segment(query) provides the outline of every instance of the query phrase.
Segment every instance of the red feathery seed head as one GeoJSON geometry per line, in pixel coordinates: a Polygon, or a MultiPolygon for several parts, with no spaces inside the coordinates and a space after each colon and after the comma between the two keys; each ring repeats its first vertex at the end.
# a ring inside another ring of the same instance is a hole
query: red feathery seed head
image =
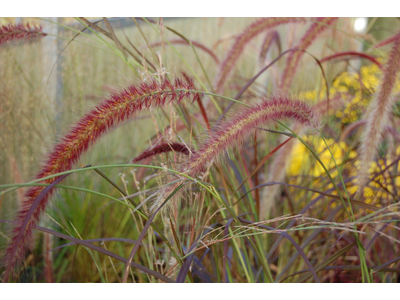
{"type": "MultiPolygon", "coordinates": [[[[206,170],[208,166],[214,162],[220,155],[224,153],[233,146],[241,142],[247,137],[260,125],[267,125],[271,123],[275,120],[290,120],[305,125],[310,125],[317,129],[320,127],[320,114],[304,102],[283,97],[276,97],[271,99],[263,98],[260,103],[243,109],[234,114],[227,120],[219,125],[217,129],[210,131],[210,135],[204,142],[199,145],[199,149],[182,165],[182,172],[186,172],[190,176],[195,177],[206,170]]],[[[153,213],[159,206],[182,182],[178,182],[170,187],[166,188],[154,202],[150,209],[153,213]]]]}
{"type": "MultiPolygon", "coordinates": [[[[338,19],[334,18],[322,17],[324,18],[318,18],[315,20],[319,23],[314,23],[308,30],[299,43],[295,48],[305,50],[315,41],[319,34],[329,27],[324,26],[326,25],[330,25],[338,19]]],[[[286,94],[290,85],[295,73],[295,71],[302,56],[303,56],[304,52],[300,51],[294,51],[290,53],[290,54],[287,60],[286,66],[283,74],[281,79],[280,90],[286,94]]]]}
{"type": "Polygon", "coordinates": [[[279,53],[281,53],[281,45],[280,36],[278,32],[277,31],[273,31],[267,33],[262,44],[261,50],[260,53],[260,60],[261,62],[265,60],[267,54],[273,43],[275,41],[278,47],[279,53]]]}
{"type": "Polygon", "coordinates": [[[215,160],[218,156],[226,151],[231,147],[244,139],[260,125],[267,125],[275,120],[286,120],[286,119],[306,125],[310,125],[319,129],[320,121],[319,114],[304,102],[281,97],[271,98],[271,100],[264,98],[261,103],[242,109],[222,124],[218,128],[211,132],[211,136],[199,146],[199,150],[195,154],[191,156],[185,166],[185,170],[192,176],[196,175],[200,172],[204,172],[207,166],[215,160]]]}
{"type": "Polygon", "coordinates": [[[400,67],[400,33],[398,33],[394,41],[388,60],[383,69],[383,77],[381,81],[375,97],[368,108],[368,110],[364,119],[367,121],[365,131],[363,132],[362,141],[360,147],[360,163],[359,180],[358,184],[360,193],[367,183],[370,164],[372,160],[373,160],[383,136],[382,136],[386,126],[389,122],[390,114],[393,108],[394,100],[395,99],[392,94],[400,67]]]}
{"type": "Polygon", "coordinates": [[[186,145],[179,143],[163,143],[165,144],[158,145],[149,149],[146,150],[141,154],[132,160],[131,163],[136,163],[140,161],[149,157],[152,157],[158,154],[166,153],[171,151],[181,153],[187,155],[189,155],[190,151],[187,147],[186,145]]]}
{"type": "Polygon", "coordinates": [[[229,77],[233,69],[236,62],[242,53],[246,45],[254,38],[259,34],[277,26],[284,24],[296,22],[303,22],[307,19],[303,18],[274,17],[270,18],[263,18],[258,20],[253,23],[242,32],[235,40],[234,44],[228,53],[226,59],[222,62],[219,73],[217,77],[216,84],[216,93],[221,93],[223,89],[225,83],[229,77]]]}
{"type": "Polygon", "coordinates": [[[21,40],[35,40],[43,37],[47,35],[46,33],[42,32],[42,26],[36,26],[32,27],[28,24],[25,25],[21,24],[16,25],[8,24],[10,25],[0,26],[0,45],[1,45],[7,42],[21,40]]]}
{"type": "MultiPolygon", "coordinates": [[[[83,116],[69,131],[53,149],[49,154],[47,160],[35,178],[38,179],[71,169],[85,151],[110,129],[114,128],[126,120],[140,112],[151,107],[161,107],[171,102],[178,103],[187,98],[194,100],[198,95],[197,93],[190,91],[195,89],[194,85],[192,80],[186,76],[185,82],[177,78],[174,83],[164,79],[160,84],[153,80],[149,82],[131,86],[119,92],[113,94],[83,116]]],[[[22,223],[35,199],[44,188],[43,186],[37,186],[31,188],[26,192],[24,201],[16,219],[18,224],[13,231],[13,237],[9,246],[6,251],[5,261],[10,269],[23,258],[26,245],[31,237],[31,232],[38,220],[42,211],[44,211],[51,193],[54,189],[49,192],[35,211],[23,235],[22,241],[18,246],[17,251],[13,250],[18,235],[21,230],[22,223]]],[[[58,178],[49,179],[43,182],[50,184],[58,178]]]]}

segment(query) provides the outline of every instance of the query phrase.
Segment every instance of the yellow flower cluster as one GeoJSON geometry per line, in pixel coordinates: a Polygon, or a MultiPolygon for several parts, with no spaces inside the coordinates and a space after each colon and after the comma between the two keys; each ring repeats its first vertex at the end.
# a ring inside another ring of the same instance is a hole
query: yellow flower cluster
{"type": "MultiPolygon", "coordinates": [[[[342,109],[333,112],[333,116],[339,119],[342,125],[350,124],[360,120],[377,90],[382,73],[381,69],[375,64],[361,67],[360,72],[344,72],[337,76],[330,87],[329,93],[330,99],[339,99],[346,103],[342,109]]],[[[290,183],[301,184],[304,175],[313,178],[313,188],[324,191],[334,186],[328,179],[323,168],[316,160],[308,149],[302,143],[298,142],[293,150],[290,164],[287,171],[290,183]]],[[[388,172],[375,178],[364,190],[364,196],[367,203],[379,206],[386,201],[393,199],[400,189],[400,176],[391,178],[388,172]]],[[[327,143],[337,164],[341,168],[341,172],[346,174],[345,178],[357,176],[361,164],[357,159],[357,153],[349,148],[345,142],[337,143],[330,138],[327,143]]],[[[305,141],[313,148],[336,182],[339,183],[338,172],[331,154],[322,139],[318,137],[304,137],[305,141]]],[[[320,90],[312,90],[299,93],[300,98],[316,104],[322,99],[326,98],[326,90],[323,86],[320,90]]],[[[384,156],[377,162],[372,162],[369,172],[372,178],[383,170],[392,162],[390,157],[384,156]]],[[[357,182],[354,180],[346,186],[349,194],[354,194],[357,190],[357,182]]],[[[400,92],[400,80],[397,80],[394,90],[395,95],[400,92]]],[[[400,156],[400,147],[396,151],[400,156]]],[[[304,190],[297,195],[304,195],[304,190]]],[[[400,167],[396,172],[400,172],[400,167]]]]}
{"type": "MultiPolygon", "coordinates": [[[[290,177],[290,183],[297,184],[302,180],[300,175],[304,175],[313,177],[313,188],[323,191],[333,187],[333,184],[326,180],[327,177],[323,168],[317,161],[312,154],[302,143],[298,142],[293,149],[290,163],[287,172],[290,177]]],[[[380,206],[381,201],[389,201],[400,187],[400,176],[391,178],[386,171],[384,175],[380,175],[375,178],[364,191],[365,202],[369,204],[380,206]]],[[[332,153],[337,165],[341,168],[342,173],[346,172],[346,177],[352,177],[357,175],[360,163],[357,159],[357,153],[349,148],[345,142],[336,143],[333,139],[327,139],[326,141],[332,153]],[[343,165],[344,160],[348,162],[343,165]]],[[[331,175],[338,185],[339,181],[338,172],[335,166],[335,163],[330,152],[321,138],[314,136],[304,136],[303,139],[312,147],[331,175]]],[[[384,157],[377,162],[372,163],[370,169],[371,178],[386,168],[393,161],[389,158],[384,157]]],[[[355,180],[347,185],[347,189],[350,195],[357,191],[357,183],[355,180]]],[[[400,155],[400,146],[396,149],[397,155],[400,155]]],[[[400,175],[400,166],[397,171],[400,175]]],[[[313,198],[317,197],[319,195],[314,195],[313,198]]],[[[336,194],[336,190],[331,193],[336,194]]]]}
{"type": "Polygon", "coordinates": [[[381,73],[381,71],[377,65],[368,65],[370,66],[365,66],[360,69],[360,75],[357,73],[351,73],[345,72],[338,76],[333,83],[332,86],[334,90],[332,97],[338,93],[346,94],[351,96],[352,98],[343,111],[336,111],[336,117],[340,118],[344,124],[354,123],[356,121],[360,119],[369,103],[372,95],[378,86],[381,73]],[[361,80],[359,79],[361,74],[361,80]]]}
{"type": "MultiPolygon", "coordinates": [[[[374,64],[361,67],[359,75],[358,73],[343,72],[335,78],[329,91],[329,95],[331,99],[338,96],[342,99],[348,102],[343,110],[339,110],[335,112],[335,116],[340,119],[343,124],[350,124],[356,122],[361,118],[370,102],[374,93],[378,87],[382,72],[380,68],[374,64]]],[[[299,94],[300,98],[316,103],[320,99],[324,98],[327,90],[323,87],[318,94],[317,90],[306,91],[299,94]]],[[[394,92],[395,94],[400,92],[400,80],[398,80],[395,87],[394,92]]]]}
{"type": "MultiPolygon", "coordinates": [[[[297,175],[302,172],[302,169],[311,171],[307,175],[315,177],[323,176],[325,172],[322,166],[318,163],[317,163],[311,152],[301,143],[297,143],[292,152],[291,164],[288,170],[288,175],[297,175]]],[[[334,170],[335,174],[331,174],[336,176],[337,172],[335,168],[335,164],[329,151],[324,142],[321,138],[314,136],[302,137],[312,147],[328,170],[334,170]]],[[[334,139],[325,139],[338,165],[343,164],[343,158],[346,158],[346,154],[350,158],[356,158],[356,152],[352,151],[348,152],[348,148],[345,142],[335,143],[334,139]]]]}

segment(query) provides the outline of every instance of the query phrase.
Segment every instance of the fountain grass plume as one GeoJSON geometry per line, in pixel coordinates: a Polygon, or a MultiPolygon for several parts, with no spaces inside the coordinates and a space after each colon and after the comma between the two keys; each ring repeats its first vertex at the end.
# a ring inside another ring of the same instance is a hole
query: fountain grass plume
{"type": "Polygon", "coordinates": [[[320,124],[320,115],[304,102],[290,99],[286,97],[276,97],[269,99],[265,97],[257,104],[242,109],[212,131],[211,135],[199,146],[199,150],[194,153],[189,160],[186,167],[189,174],[193,176],[205,171],[209,164],[213,163],[221,154],[225,152],[233,146],[242,141],[252,133],[258,127],[262,125],[269,125],[275,120],[290,120],[299,123],[319,128],[320,124]]]}
{"type": "MultiPolygon", "coordinates": [[[[295,48],[303,50],[306,50],[317,38],[327,27],[323,25],[330,25],[337,20],[337,18],[323,17],[315,19],[318,23],[312,24],[299,43],[295,48]]],[[[287,93],[294,76],[296,70],[298,65],[301,58],[305,53],[301,51],[295,51],[291,52],[287,60],[286,66],[281,79],[280,88],[281,92],[287,93]]]]}
{"type": "Polygon", "coordinates": [[[221,93],[223,89],[225,83],[231,74],[235,64],[243,52],[246,45],[254,38],[259,34],[280,25],[289,23],[298,22],[303,22],[307,20],[303,18],[275,17],[269,18],[263,18],[258,20],[254,22],[248,27],[238,36],[237,36],[233,45],[229,51],[225,59],[221,64],[219,72],[216,81],[215,91],[218,93],[221,93]]]}
{"type": "Polygon", "coordinates": [[[174,152],[183,153],[181,154],[189,155],[190,151],[185,144],[177,143],[173,142],[175,143],[165,143],[151,147],[143,152],[138,156],[131,161],[133,164],[138,162],[149,157],[152,157],[156,155],[173,151],[174,152]]]}
{"type": "MultiPolygon", "coordinates": [[[[276,182],[284,182],[286,173],[291,161],[291,154],[294,147],[299,141],[296,139],[292,139],[279,150],[275,155],[275,157],[270,166],[268,174],[267,182],[275,181],[276,182]]],[[[272,209],[281,189],[281,186],[276,184],[268,187],[262,191],[263,195],[260,202],[260,217],[269,218],[272,209]]],[[[343,100],[341,95],[338,95],[331,99],[329,108],[334,110],[343,106],[345,102],[343,100]]],[[[321,116],[327,115],[327,98],[319,103],[313,106],[314,110],[318,111],[321,116]]],[[[303,125],[298,123],[291,129],[300,136],[302,135],[305,129],[303,125]]],[[[283,143],[287,139],[286,135],[279,139],[279,143],[283,143]]]]}
{"type": "Polygon", "coordinates": [[[30,27],[29,23],[25,25],[21,24],[13,25],[12,24],[0,26],[0,45],[13,41],[18,41],[37,40],[47,35],[47,34],[43,32],[41,26],[36,26],[30,27]]]}
{"type": "Polygon", "coordinates": [[[265,37],[263,42],[262,45],[259,58],[262,63],[266,58],[266,56],[269,50],[274,42],[277,44],[279,54],[281,54],[282,50],[280,38],[280,36],[278,32],[274,30],[275,31],[268,32],[265,37]]]}
{"type": "MultiPolygon", "coordinates": [[[[135,85],[114,93],[97,106],[84,115],[61,139],[53,148],[48,155],[46,160],[36,178],[38,179],[71,169],[85,151],[102,136],[110,130],[143,110],[164,106],[170,103],[180,103],[185,97],[194,101],[200,96],[194,90],[194,82],[185,76],[185,80],[177,79],[173,82],[166,79],[160,82],[153,80],[135,85]]],[[[54,188],[45,196],[33,214],[31,219],[26,228],[22,228],[22,223],[35,199],[45,187],[40,185],[29,189],[26,193],[25,198],[16,218],[18,225],[13,229],[11,242],[6,250],[5,262],[9,271],[24,258],[25,247],[31,238],[31,232],[48,203],[49,197],[54,188]],[[16,237],[23,231],[22,240],[16,237]]],[[[51,185],[59,177],[55,177],[43,182],[51,185]]]]}
{"type": "MultiPolygon", "coordinates": [[[[225,153],[234,146],[239,144],[256,130],[257,127],[271,124],[276,120],[282,121],[287,120],[293,121],[300,124],[313,127],[319,131],[321,120],[320,114],[313,108],[302,101],[290,99],[287,97],[264,97],[258,103],[242,109],[237,112],[232,114],[230,118],[223,122],[216,128],[210,131],[210,135],[199,145],[199,149],[184,162],[181,171],[195,178],[205,171],[211,165],[225,153]]],[[[153,213],[163,202],[182,182],[177,183],[161,191],[158,197],[150,209],[153,213]]]]}
{"type": "Polygon", "coordinates": [[[383,69],[383,76],[374,98],[368,108],[364,120],[366,120],[365,129],[362,134],[360,148],[360,165],[358,185],[360,194],[368,181],[368,174],[370,165],[378,149],[379,145],[382,140],[386,125],[389,124],[389,118],[393,108],[394,101],[393,92],[398,72],[400,69],[400,33],[398,33],[395,38],[387,61],[383,69]]]}
{"type": "MultiPolygon", "coordinates": [[[[268,178],[268,181],[275,181],[280,182],[284,181],[287,167],[290,161],[288,158],[297,142],[297,140],[291,140],[277,154],[273,162],[272,163],[268,178]]],[[[304,53],[301,51],[292,51],[288,57],[285,69],[283,73],[280,85],[280,89],[282,93],[287,94],[299,62],[304,53]]],[[[327,27],[321,24],[330,25],[338,18],[316,18],[318,23],[314,23],[307,31],[299,43],[295,48],[304,50],[310,46],[315,41],[319,34],[323,32],[327,27]]],[[[268,216],[280,189],[280,185],[275,185],[264,190],[264,194],[263,199],[260,203],[260,216],[264,217],[268,216]]],[[[304,127],[299,123],[292,129],[299,134],[304,131],[304,127]]]]}

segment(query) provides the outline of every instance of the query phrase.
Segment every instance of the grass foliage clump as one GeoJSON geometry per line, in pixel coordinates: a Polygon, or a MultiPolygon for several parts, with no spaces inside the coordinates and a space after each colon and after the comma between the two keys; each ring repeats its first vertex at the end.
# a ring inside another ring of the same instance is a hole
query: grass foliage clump
{"type": "Polygon", "coordinates": [[[353,18],[174,19],[153,18],[109,19],[71,18],[58,20],[32,19],[33,27],[4,19],[0,28],[1,77],[6,79],[0,86],[0,110],[2,117],[0,215],[1,281],[6,282],[398,282],[400,232],[397,224],[399,220],[400,122],[400,23],[395,19],[370,18],[364,34],[353,31],[353,18]],[[55,59],[49,63],[45,53],[39,69],[33,55],[49,51],[47,40],[59,38],[55,59]],[[391,36],[377,35],[373,28],[387,21],[397,33],[391,36]],[[59,28],[57,35],[45,33],[50,25],[59,28]]]}

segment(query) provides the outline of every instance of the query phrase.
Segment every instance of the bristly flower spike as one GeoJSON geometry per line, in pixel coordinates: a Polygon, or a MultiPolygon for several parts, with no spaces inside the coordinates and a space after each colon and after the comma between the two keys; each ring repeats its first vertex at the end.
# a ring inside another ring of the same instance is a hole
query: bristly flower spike
{"type": "Polygon", "coordinates": [[[254,22],[241,33],[235,40],[234,44],[228,53],[225,59],[222,63],[217,77],[215,89],[216,93],[221,93],[223,89],[225,83],[229,78],[236,62],[239,58],[243,52],[246,45],[259,34],[280,25],[289,23],[298,22],[303,22],[307,20],[303,18],[275,17],[269,18],[263,18],[258,20],[254,22]]]}
{"type": "Polygon", "coordinates": [[[36,26],[32,27],[28,24],[24,25],[23,24],[13,25],[12,24],[0,26],[0,45],[4,44],[7,42],[15,41],[30,40],[36,40],[41,38],[47,35],[47,34],[43,32],[41,26],[36,26]]]}
{"type": "Polygon", "coordinates": [[[274,42],[275,42],[278,48],[278,53],[281,54],[282,50],[280,38],[280,36],[278,32],[274,30],[275,31],[268,32],[265,37],[263,42],[262,45],[259,57],[260,61],[260,62],[264,62],[264,61],[266,58],[268,52],[274,42]]]}
{"type": "Polygon", "coordinates": [[[131,161],[133,164],[138,162],[149,157],[164,153],[171,152],[171,151],[181,153],[187,155],[191,154],[189,149],[188,149],[186,145],[179,143],[164,143],[159,145],[158,145],[146,150],[143,152],[138,156],[131,161]]]}
{"type": "Polygon", "coordinates": [[[248,137],[258,127],[262,125],[268,125],[277,120],[289,120],[306,125],[311,126],[318,129],[320,125],[320,116],[308,105],[304,102],[290,99],[286,97],[278,97],[270,99],[264,97],[260,103],[241,110],[219,126],[213,131],[206,141],[199,146],[199,149],[189,160],[186,167],[190,175],[194,176],[201,172],[204,172],[209,164],[233,146],[248,137]]]}
{"type": "Polygon", "coordinates": [[[389,118],[393,108],[394,103],[393,90],[400,67],[400,31],[394,40],[394,43],[387,61],[383,69],[383,77],[374,98],[369,106],[364,118],[366,121],[365,129],[361,138],[360,153],[360,165],[358,186],[360,194],[368,181],[368,174],[371,161],[373,160],[382,139],[382,135],[385,130],[387,124],[389,124],[389,118]]]}
{"type": "MultiPolygon", "coordinates": [[[[198,93],[191,91],[195,89],[193,81],[186,77],[184,81],[176,79],[174,83],[165,79],[160,83],[153,80],[137,85],[133,85],[119,92],[113,94],[83,116],[69,131],[53,149],[49,154],[47,159],[36,177],[38,179],[71,169],[74,163],[76,163],[83,153],[102,136],[109,130],[115,127],[144,110],[154,107],[161,107],[169,103],[180,103],[185,97],[193,101],[199,96],[198,93]]],[[[35,211],[26,229],[21,228],[23,221],[35,199],[44,188],[44,186],[37,186],[31,188],[26,192],[24,201],[16,219],[19,224],[14,228],[11,241],[6,251],[5,262],[9,271],[18,262],[23,258],[25,247],[31,236],[32,229],[39,219],[41,212],[43,212],[47,204],[49,196],[54,189],[49,192],[35,211]],[[25,230],[22,237],[21,243],[14,248],[20,230],[25,230]]],[[[44,181],[44,183],[50,184],[55,181],[57,177],[44,181]]]]}
{"type": "MultiPolygon", "coordinates": [[[[285,145],[276,155],[274,160],[272,163],[268,177],[268,181],[275,181],[282,182],[286,173],[286,169],[289,162],[287,158],[291,153],[293,148],[297,141],[296,140],[292,140],[285,145]]],[[[305,53],[301,51],[292,51],[288,57],[285,69],[281,78],[280,87],[280,92],[286,96],[300,60],[305,53]]],[[[327,27],[322,24],[328,25],[334,22],[337,18],[316,18],[317,23],[312,24],[295,48],[305,50],[315,41],[319,34],[323,32],[327,27]]],[[[274,202],[280,188],[280,185],[274,185],[267,190],[265,189],[263,193],[265,194],[260,202],[261,216],[265,217],[268,213],[274,202]]],[[[302,132],[304,128],[300,124],[296,124],[293,130],[298,133],[302,132]]]]}
{"type": "MultiPolygon", "coordinates": [[[[210,136],[203,142],[199,145],[199,149],[185,162],[183,163],[182,172],[186,172],[190,176],[195,178],[203,172],[223,154],[231,148],[245,139],[261,125],[267,125],[272,123],[276,120],[290,120],[306,126],[311,126],[318,130],[319,129],[321,120],[318,112],[304,102],[290,99],[286,97],[276,97],[269,99],[265,97],[259,103],[241,110],[222,123],[215,129],[210,131],[210,136]]],[[[163,191],[161,195],[154,203],[150,210],[154,212],[161,204],[181,183],[179,182],[163,191]]]]}
{"type": "MultiPolygon", "coordinates": [[[[322,32],[328,28],[328,27],[324,25],[330,25],[338,19],[336,18],[323,17],[316,19],[317,23],[312,24],[299,43],[295,48],[297,49],[306,50],[316,39],[322,32]]],[[[287,60],[286,66],[281,79],[280,87],[280,91],[287,94],[289,88],[295,73],[297,67],[301,58],[305,53],[301,51],[292,51],[287,60]]]]}

